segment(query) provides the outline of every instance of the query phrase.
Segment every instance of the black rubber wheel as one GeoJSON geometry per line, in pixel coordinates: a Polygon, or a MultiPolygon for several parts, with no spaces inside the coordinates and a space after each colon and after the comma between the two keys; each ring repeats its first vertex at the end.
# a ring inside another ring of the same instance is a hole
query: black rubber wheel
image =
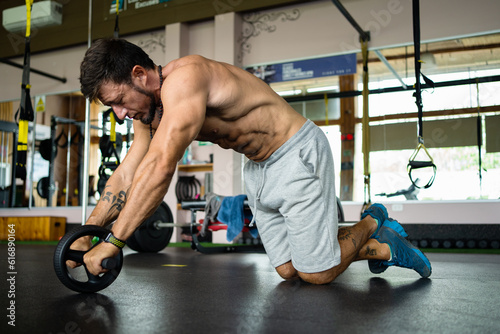
{"type": "Polygon", "coordinates": [[[123,265],[123,255],[122,250],[116,257],[103,260],[103,267],[109,269],[109,271],[99,276],[95,276],[89,273],[84,264],[82,266],[86,272],[82,277],[77,277],[72,273],[73,269],[66,267],[66,260],[72,260],[83,264],[83,257],[86,252],[82,251],[71,250],[70,247],[76,240],[84,236],[93,236],[100,239],[96,244],[103,241],[109,233],[109,230],[101,227],[89,225],[85,225],[74,229],[60,240],[56,248],[53,261],[56,274],[60,281],[68,288],[77,292],[87,293],[91,293],[99,291],[109,286],[117,277],[123,265]]]}
{"type": "Polygon", "coordinates": [[[168,223],[173,223],[173,216],[171,210],[165,202],[162,202],[161,204],[152,216],[147,219],[134,233],[127,241],[127,245],[132,249],[138,252],[148,252],[152,253],[160,251],[167,247],[173,233],[173,227],[166,227],[158,228],[156,225],[157,222],[168,223]]]}

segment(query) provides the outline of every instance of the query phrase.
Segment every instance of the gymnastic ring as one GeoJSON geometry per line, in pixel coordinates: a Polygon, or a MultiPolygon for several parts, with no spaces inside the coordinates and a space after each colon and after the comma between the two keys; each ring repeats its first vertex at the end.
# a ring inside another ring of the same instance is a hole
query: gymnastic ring
{"type": "Polygon", "coordinates": [[[99,226],[85,225],[76,228],[62,237],[57,246],[54,254],[53,263],[56,274],[60,281],[68,288],[77,292],[86,293],[91,293],[99,291],[109,286],[118,276],[121,270],[123,263],[123,253],[121,249],[119,254],[113,258],[104,259],[101,265],[104,268],[109,270],[105,273],[97,276],[92,275],[87,269],[84,263],[83,258],[88,251],[81,251],[71,250],[70,246],[78,239],[85,236],[90,236],[97,237],[98,240],[91,249],[96,245],[104,240],[110,231],[99,226]],[[73,272],[66,264],[66,260],[71,260],[81,264],[85,270],[86,277],[81,278],[73,272]]]}

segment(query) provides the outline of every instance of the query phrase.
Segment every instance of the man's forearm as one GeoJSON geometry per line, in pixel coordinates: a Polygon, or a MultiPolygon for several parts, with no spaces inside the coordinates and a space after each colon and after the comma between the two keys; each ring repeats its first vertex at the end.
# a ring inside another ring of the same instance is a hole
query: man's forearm
{"type": "Polygon", "coordinates": [[[125,205],[128,197],[130,186],[123,189],[116,189],[117,187],[110,185],[106,185],[99,201],[96,207],[87,221],[87,224],[98,225],[104,227],[115,221],[125,205]]]}
{"type": "Polygon", "coordinates": [[[125,240],[138,228],[143,221],[152,215],[160,204],[161,204],[171,182],[173,174],[175,170],[175,162],[173,165],[171,173],[165,173],[163,169],[154,162],[147,160],[137,171],[128,198],[128,203],[123,209],[116,221],[113,227],[113,232],[118,239],[125,240]]]}

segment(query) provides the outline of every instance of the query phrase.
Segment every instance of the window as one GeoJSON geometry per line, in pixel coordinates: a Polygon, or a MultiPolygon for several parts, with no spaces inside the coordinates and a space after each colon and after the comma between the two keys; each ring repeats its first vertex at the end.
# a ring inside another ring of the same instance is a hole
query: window
{"type": "MultiPolygon", "coordinates": [[[[424,117],[423,126],[425,144],[437,167],[437,175],[434,183],[430,188],[418,190],[417,198],[421,200],[444,200],[495,199],[500,198],[500,150],[497,146],[500,139],[497,123],[500,118],[500,96],[494,93],[500,89],[500,82],[488,82],[477,85],[464,85],[423,90],[422,94],[424,113],[432,111],[433,117],[424,117]],[[479,93],[479,106],[491,108],[486,112],[482,112],[480,118],[482,146],[481,151],[481,179],[479,173],[479,152],[477,142],[477,121],[478,91],[479,93]]],[[[370,95],[370,117],[380,116],[376,122],[371,122],[371,147],[370,160],[372,201],[378,201],[390,198],[390,200],[406,200],[404,194],[388,197],[387,196],[410,188],[411,184],[406,168],[409,159],[417,144],[417,121],[416,117],[408,118],[404,114],[416,113],[415,99],[410,91],[370,95]],[[384,120],[387,115],[399,115],[400,117],[388,117],[384,120]],[[376,196],[385,192],[386,196],[376,196]]],[[[498,75],[500,70],[471,72],[437,75],[430,78],[437,82],[498,75]]],[[[355,172],[355,200],[362,201],[363,173],[358,167],[355,172]]],[[[411,175],[420,179],[420,186],[425,185],[432,175],[429,169],[417,171],[411,175]]],[[[373,87],[394,87],[394,79],[375,83],[373,87]]],[[[362,152],[357,150],[355,165],[362,166],[362,152]]],[[[358,99],[358,112],[362,112],[362,98],[358,99]]],[[[361,125],[356,130],[361,132],[361,125]]]]}

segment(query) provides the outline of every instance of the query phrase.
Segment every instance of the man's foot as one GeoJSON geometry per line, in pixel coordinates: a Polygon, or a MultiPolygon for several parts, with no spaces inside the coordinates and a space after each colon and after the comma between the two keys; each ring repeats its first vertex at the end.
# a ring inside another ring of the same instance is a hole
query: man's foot
{"type": "MultiPolygon", "coordinates": [[[[370,238],[380,239],[378,234],[381,226],[386,226],[391,228],[403,237],[406,238],[408,235],[400,224],[396,221],[388,217],[388,212],[384,205],[379,203],[375,203],[365,210],[361,216],[362,219],[369,215],[375,219],[376,219],[379,225],[376,231],[372,235],[370,238]]],[[[372,273],[379,274],[385,271],[388,267],[388,265],[384,263],[386,261],[376,260],[368,260],[369,269],[372,273]]]]}
{"type": "MultiPolygon", "coordinates": [[[[399,223],[399,222],[390,218],[389,218],[384,221],[383,226],[390,228],[400,235],[404,238],[408,237],[408,235],[404,229],[399,223]]],[[[389,267],[386,263],[386,261],[378,260],[368,260],[368,262],[369,268],[372,273],[379,274],[383,272],[389,267]]],[[[379,240],[379,233],[372,238],[379,240]]]]}
{"type": "Polygon", "coordinates": [[[392,258],[388,261],[382,261],[381,266],[398,266],[413,269],[419,273],[424,279],[430,276],[432,271],[430,262],[423,253],[409,242],[401,235],[391,228],[385,225],[381,227],[377,238],[380,243],[387,243],[391,250],[392,258]]]}
{"type": "Polygon", "coordinates": [[[374,238],[377,234],[380,228],[388,217],[387,209],[381,204],[377,203],[374,203],[362,213],[361,218],[362,219],[369,215],[370,216],[376,220],[377,220],[378,225],[376,230],[370,237],[370,238],[374,238]]]}

